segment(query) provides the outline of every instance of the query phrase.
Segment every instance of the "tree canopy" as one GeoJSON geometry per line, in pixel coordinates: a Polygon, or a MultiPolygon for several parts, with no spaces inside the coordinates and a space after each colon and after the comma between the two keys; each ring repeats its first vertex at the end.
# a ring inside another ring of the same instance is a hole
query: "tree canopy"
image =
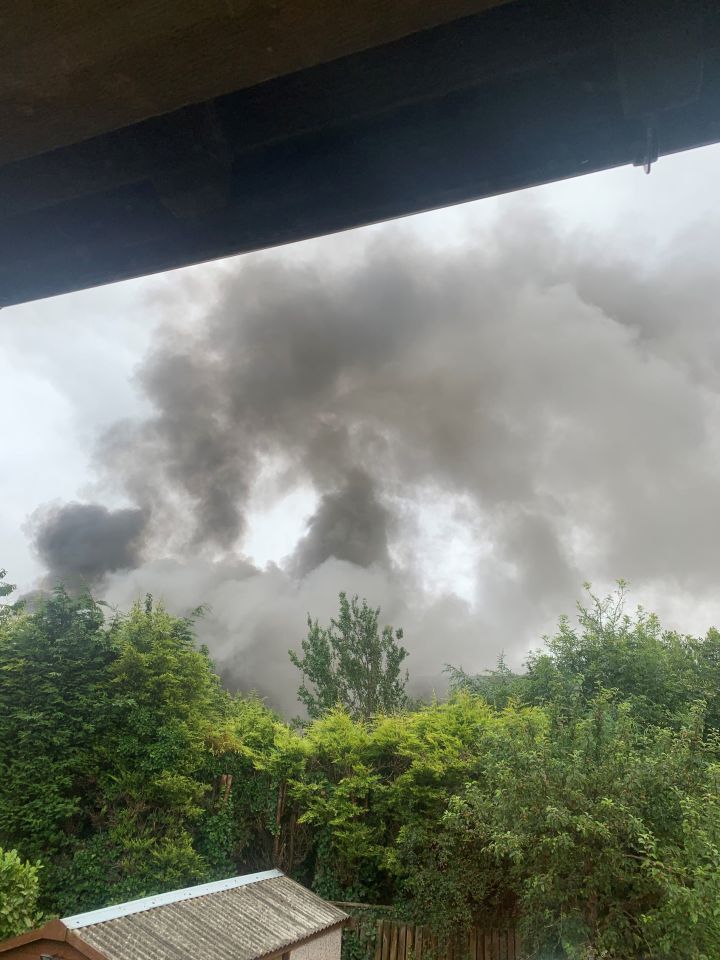
{"type": "Polygon", "coordinates": [[[309,722],[298,729],[272,712],[260,700],[223,691],[206,650],[196,643],[193,620],[175,617],[151,598],[115,614],[89,595],[72,596],[63,589],[26,605],[5,603],[0,618],[0,845],[0,903],[12,903],[0,916],[0,931],[16,931],[44,915],[65,915],[198,882],[276,865],[329,898],[392,905],[398,917],[428,923],[443,937],[472,924],[519,927],[536,957],[619,960],[709,960],[720,955],[720,768],[717,671],[718,634],[690,638],[667,630],[643,610],[627,613],[623,586],[611,599],[593,598],[557,628],[520,674],[504,664],[478,678],[456,668],[449,698],[420,705],[406,701],[401,631],[379,628],[379,611],[342,594],[340,616],[325,629],[310,619],[308,638],[295,662],[305,673],[309,722]]]}
{"type": "Polygon", "coordinates": [[[380,609],[370,608],[364,598],[361,604],[357,596],[350,598],[342,591],[339,596],[339,617],[331,619],[329,627],[322,627],[308,615],[308,635],[302,642],[302,657],[292,650],[288,653],[293,664],[301,670],[303,678],[298,694],[299,700],[304,704],[311,719],[315,719],[337,706],[343,706],[353,718],[367,720],[376,714],[393,712],[406,706],[407,700],[405,689],[408,673],[402,674],[402,664],[409,653],[399,644],[403,637],[402,629],[395,631],[389,625],[379,630],[380,609]]]}

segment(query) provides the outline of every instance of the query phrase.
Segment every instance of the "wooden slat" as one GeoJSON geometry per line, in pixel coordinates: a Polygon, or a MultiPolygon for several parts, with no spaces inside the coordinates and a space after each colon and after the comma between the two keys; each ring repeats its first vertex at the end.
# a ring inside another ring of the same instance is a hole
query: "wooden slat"
{"type": "Polygon", "coordinates": [[[477,929],[473,927],[469,932],[468,937],[468,944],[467,948],[468,960],[477,960],[477,929]]]}
{"type": "Polygon", "coordinates": [[[406,929],[406,948],[405,953],[407,960],[415,960],[414,953],[414,941],[415,925],[408,925],[406,929]]]}
{"type": "Polygon", "coordinates": [[[422,927],[417,927],[415,931],[415,960],[423,960],[423,945],[424,933],[422,927]]]}
{"type": "Polygon", "coordinates": [[[382,921],[377,921],[376,926],[376,935],[375,952],[374,956],[375,960],[382,960],[382,927],[383,929],[382,921]]]}
{"type": "Polygon", "coordinates": [[[390,951],[388,939],[389,929],[386,920],[380,920],[380,954],[381,960],[388,960],[388,955],[390,951]]]}
{"type": "Polygon", "coordinates": [[[390,934],[390,947],[389,960],[398,960],[398,924],[392,924],[390,934]]]}
{"type": "Polygon", "coordinates": [[[430,928],[412,924],[379,919],[376,924],[376,940],[374,960],[521,960],[520,938],[514,928],[502,928],[484,929],[473,927],[461,936],[452,936],[440,939],[430,928]]]}

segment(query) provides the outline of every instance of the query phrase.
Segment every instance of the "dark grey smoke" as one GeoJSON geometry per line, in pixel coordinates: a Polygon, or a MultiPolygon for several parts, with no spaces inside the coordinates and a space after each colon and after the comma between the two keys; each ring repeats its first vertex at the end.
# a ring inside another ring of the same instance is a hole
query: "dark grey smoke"
{"type": "MultiPolygon", "coordinates": [[[[551,222],[518,209],[472,243],[442,252],[424,247],[394,226],[383,238],[330,263],[294,263],[283,252],[244,258],[190,304],[184,290],[167,303],[169,317],[137,379],[153,411],[147,420],[118,424],[101,440],[98,457],[103,473],[148,516],[146,563],[131,576],[110,576],[107,594],[122,602],[149,588],[177,608],[207,600],[214,612],[202,628],[226,676],[240,687],[257,686],[284,702],[292,682],[285,650],[301,636],[307,610],[320,617],[332,614],[338,589],[364,593],[406,634],[411,672],[428,684],[447,660],[474,669],[488,666],[503,648],[516,663],[560,612],[571,611],[584,579],[607,584],[620,575],[630,579],[649,603],[681,589],[715,589],[720,535],[720,327],[716,317],[720,283],[706,234],[687,235],[651,266],[608,258],[605,239],[577,241],[556,235],[551,222]],[[237,574],[250,502],[269,463],[279,492],[310,484],[320,502],[285,569],[237,574]],[[436,550],[470,586],[474,601],[466,604],[435,560],[436,550]],[[452,517],[437,533],[422,532],[422,516],[445,504],[452,517]],[[204,319],[189,325],[183,317],[203,303],[204,319]]],[[[49,560],[82,554],[83,575],[95,578],[137,560],[132,537],[129,550],[77,550],[84,541],[82,515],[67,514],[82,523],[57,525],[49,560]]]]}
{"type": "Polygon", "coordinates": [[[147,516],[141,509],[126,509],[110,510],[98,504],[69,503],[42,511],[35,519],[34,547],[46,567],[50,584],[61,580],[72,587],[83,585],[93,586],[99,583],[107,573],[133,569],[141,562],[141,549],[147,516]]]}
{"type": "Polygon", "coordinates": [[[324,494],[317,510],[308,523],[308,531],[297,546],[291,562],[291,569],[299,577],[305,576],[331,557],[365,567],[377,564],[385,567],[389,566],[388,539],[388,529],[391,518],[389,511],[378,501],[371,479],[364,471],[356,470],[351,472],[343,488],[335,492],[324,494]]]}

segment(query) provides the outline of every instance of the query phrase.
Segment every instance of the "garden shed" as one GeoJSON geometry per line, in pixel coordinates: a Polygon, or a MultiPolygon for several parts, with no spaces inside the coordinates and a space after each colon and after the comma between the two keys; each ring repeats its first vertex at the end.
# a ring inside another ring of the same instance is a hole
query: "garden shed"
{"type": "Polygon", "coordinates": [[[271,870],[169,892],[57,920],[0,944],[0,960],[261,960],[340,960],[342,928],[348,918],[346,914],[277,870],[271,870]]]}

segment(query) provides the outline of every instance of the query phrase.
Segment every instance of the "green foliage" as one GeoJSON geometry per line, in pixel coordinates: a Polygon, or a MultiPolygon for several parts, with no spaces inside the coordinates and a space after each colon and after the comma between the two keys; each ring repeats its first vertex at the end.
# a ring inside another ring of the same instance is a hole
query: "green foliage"
{"type": "Polygon", "coordinates": [[[100,774],[113,712],[108,685],[108,671],[116,653],[104,627],[102,609],[88,596],[72,598],[60,587],[49,597],[38,602],[33,613],[19,608],[0,619],[0,845],[19,847],[30,858],[53,856],[68,846],[77,835],[90,827],[92,813],[82,799],[92,794],[100,774]]]}
{"type": "Polygon", "coordinates": [[[376,714],[392,712],[404,708],[407,702],[405,691],[408,675],[402,676],[402,664],[408,653],[399,643],[403,636],[402,630],[393,631],[392,626],[385,626],[381,632],[378,625],[380,609],[371,609],[365,600],[360,604],[356,595],[349,601],[345,593],[339,593],[340,611],[338,619],[332,619],[328,627],[322,627],[308,616],[308,635],[302,642],[303,657],[289,650],[291,662],[302,671],[303,679],[297,696],[305,706],[311,719],[316,719],[337,706],[343,706],[353,718],[367,720],[376,714]]]}
{"type": "Polygon", "coordinates": [[[636,716],[644,723],[673,725],[696,700],[707,700],[709,723],[715,726],[720,718],[719,687],[720,637],[714,630],[701,640],[662,629],[657,617],[639,608],[632,617],[626,611],[626,585],[621,581],[615,594],[601,600],[588,590],[590,603],[587,607],[579,604],[576,625],[561,617],[557,633],[546,641],[545,650],[530,656],[525,697],[535,703],[563,703],[567,710],[581,709],[602,690],[613,690],[620,697],[631,702],[636,716]]]}
{"type": "MultiPolygon", "coordinates": [[[[4,578],[6,575],[7,571],[3,569],[0,569],[0,599],[10,596],[16,588],[15,585],[5,581],[4,578]]],[[[1,603],[0,606],[0,619],[10,614],[14,607],[12,604],[1,603]]]]}
{"type": "Polygon", "coordinates": [[[22,933],[38,924],[42,920],[37,905],[39,886],[39,865],[23,861],[15,850],[4,850],[0,847],[0,941],[22,933]]]}
{"type": "Polygon", "coordinates": [[[377,906],[361,906],[346,904],[342,907],[352,918],[352,924],[344,930],[342,942],[341,960],[364,960],[375,955],[378,921],[399,919],[393,907],[377,906]]]}
{"type": "Polygon", "coordinates": [[[525,674],[511,673],[501,656],[496,669],[481,675],[468,674],[459,667],[447,667],[451,688],[482,696],[498,708],[512,701],[541,705],[554,705],[570,714],[582,713],[601,691],[614,691],[616,697],[629,702],[637,719],[646,724],[677,726],[686,712],[697,700],[706,703],[705,721],[708,728],[720,729],[720,632],[711,628],[705,637],[698,638],[663,629],[656,615],[639,608],[631,615],[626,611],[627,585],[619,580],[617,590],[607,598],[596,597],[586,584],[588,603],[578,603],[576,622],[561,616],[556,633],[545,639],[544,647],[530,655],[525,674]]]}
{"type": "Polygon", "coordinates": [[[206,651],[195,647],[191,621],[174,618],[148,597],[144,604],[135,604],[127,615],[117,618],[110,627],[114,656],[105,674],[114,727],[107,739],[108,755],[98,778],[100,809],[95,818],[95,829],[88,839],[75,844],[71,861],[59,872],[73,891],[79,881],[84,885],[85,897],[98,906],[109,899],[120,900],[205,880],[209,867],[195,844],[195,829],[204,812],[204,803],[209,787],[202,775],[206,763],[207,739],[222,715],[223,698],[206,651]],[[95,864],[101,867],[96,879],[91,881],[95,864]],[[102,867],[110,862],[113,868],[103,876],[102,867]]]}
{"type": "MultiPolygon", "coordinates": [[[[536,956],[581,960],[709,960],[720,955],[720,750],[718,742],[720,635],[693,638],[662,630],[655,616],[625,613],[623,585],[615,596],[579,608],[576,624],[565,618],[522,676],[512,673],[501,658],[497,668],[477,678],[451,669],[453,693],[447,701],[408,707],[399,632],[378,627],[379,611],[341,595],[340,617],[326,629],[311,621],[302,654],[293,658],[306,677],[300,692],[312,719],[303,729],[285,723],[258,699],[231,695],[221,689],[206,650],[195,644],[193,620],[175,618],[150,598],[113,618],[90,596],[72,597],[61,588],[34,604],[0,606],[0,844],[12,851],[0,856],[0,921],[13,931],[37,921],[37,904],[47,912],[65,914],[214,878],[277,865],[331,899],[391,905],[398,915],[430,924],[443,936],[471,924],[519,924],[536,956]],[[19,908],[4,889],[23,893],[19,908]]],[[[372,924],[345,941],[346,960],[361,960],[372,947],[372,924]]]]}
{"type": "Polygon", "coordinates": [[[699,796],[680,798],[681,816],[679,835],[675,844],[661,846],[651,837],[645,838],[644,852],[647,872],[661,894],[657,903],[641,919],[647,940],[653,943],[658,957],[689,957],[695,960],[707,960],[718,955],[720,940],[720,910],[719,906],[720,868],[720,812],[718,768],[709,771],[707,791],[699,796]]]}
{"type": "Polygon", "coordinates": [[[507,715],[513,735],[490,735],[475,778],[449,803],[436,835],[409,833],[403,838],[403,861],[412,866],[408,879],[414,907],[444,932],[485,918],[488,906],[507,921],[519,915],[527,943],[542,957],[701,957],[719,954],[718,926],[709,905],[720,893],[720,876],[714,868],[717,856],[715,810],[706,814],[706,800],[716,788],[717,743],[703,740],[701,719],[692,714],[680,732],[642,728],[627,707],[601,696],[584,718],[568,720],[560,714],[529,714],[525,710],[507,715]],[[701,810],[704,816],[704,834],[693,826],[701,810]]]}
{"type": "Polygon", "coordinates": [[[42,904],[51,912],[71,912],[205,878],[209,868],[195,841],[196,824],[207,814],[205,799],[210,787],[205,778],[210,733],[218,728],[226,705],[206,652],[195,648],[190,621],[176,619],[150,601],[107,623],[101,606],[89,596],[72,597],[60,587],[52,595],[37,602],[32,609],[13,608],[0,622],[0,841],[45,862],[42,904]]]}
{"type": "Polygon", "coordinates": [[[463,692],[482,697],[490,704],[498,708],[503,708],[513,699],[521,698],[525,689],[526,678],[511,671],[505,662],[504,654],[500,654],[495,669],[485,671],[481,674],[470,675],[460,667],[447,665],[444,672],[449,675],[449,685],[452,693],[463,692]]]}

